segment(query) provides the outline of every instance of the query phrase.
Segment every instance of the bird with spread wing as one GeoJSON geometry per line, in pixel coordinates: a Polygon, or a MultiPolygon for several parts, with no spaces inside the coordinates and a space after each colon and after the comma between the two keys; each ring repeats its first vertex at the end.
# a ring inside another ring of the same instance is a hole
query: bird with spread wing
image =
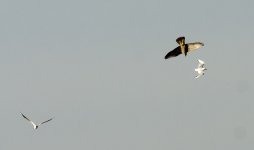
{"type": "Polygon", "coordinates": [[[189,43],[185,44],[185,37],[180,37],[176,39],[176,42],[180,45],[174,49],[166,54],[165,59],[172,58],[170,57],[175,57],[181,54],[185,54],[183,55],[187,56],[187,53],[197,49],[203,46],[204,46],[204,44],[200,42],[189,43]]]}
{"type": "Polygon", "coordinates": [[[47,119],[49,120],[44,121],[37,125],[23,114],[20,112],[20,113],[24,119],[25,119],[30,122],[33,126],[34,129],[38,129],[39,126],[52,120],[54,118],[47,119]]]}
{"type": "Polygon", "coordinates": [[[204,76],[204,71],[207,70],[204,66],[205,64],[205,62],[199,59],[198,60],[199,63],[198,66],[195,70],[198,74],[195,78],[198,78],[202,76],[203,74],[204,76]]]}

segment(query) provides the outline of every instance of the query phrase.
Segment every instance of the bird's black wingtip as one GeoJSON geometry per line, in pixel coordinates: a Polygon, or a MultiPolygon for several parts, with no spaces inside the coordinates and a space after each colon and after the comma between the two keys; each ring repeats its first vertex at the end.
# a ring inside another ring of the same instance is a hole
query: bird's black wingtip
{"type": "Polygon", "coordinates": [[[163,58],[166,60],[169,58],[171,58],[167,55],[163,58]]]}

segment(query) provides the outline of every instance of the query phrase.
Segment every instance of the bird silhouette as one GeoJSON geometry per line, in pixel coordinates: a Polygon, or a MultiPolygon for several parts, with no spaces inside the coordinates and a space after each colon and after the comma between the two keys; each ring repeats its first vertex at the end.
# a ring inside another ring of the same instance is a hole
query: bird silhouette
{"type": "Polygon", "coordinates": [[[203,46],[204,46],[204,44],[200,42],[189,43],[185,44],[185,37],[180,37],[176,39],[176,42],[180,45],[174,49],[166,54],[165,59],[172,58],[170,57],[175,57],[181,54],[185,54],[183,55],[187,56],[187,53],[197,49],[203,46]]]}
{"type": "Polygon", "coordinates": [[[38,129],[39,126],[52,120],[54,118],[47,119],[49,120],[44,121],[37,125],[23,114],[20,112],[20,113],[22,116],[24,118],[32,124],[34,129],[38,129]]]}

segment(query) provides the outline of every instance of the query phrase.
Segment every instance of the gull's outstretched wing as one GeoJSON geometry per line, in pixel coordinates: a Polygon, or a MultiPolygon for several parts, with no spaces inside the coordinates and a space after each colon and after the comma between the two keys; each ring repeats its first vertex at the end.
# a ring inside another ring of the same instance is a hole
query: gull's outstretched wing
{"type": "Polygon", "coordinates": [[[179,45],[178,47],[177,47],[173,50],[166,54],[165,59],[167,59],[171,57],[175,57],[181,54],[181,49],[179,45]]]}
{"type": "Polygon", "coordinates": [[[199,59],[198,60],[199,64],[198,65],[199,69],[200,67],[203,68],[205,64],[205,62],[199,59]]]}
{"type": "Polygon", "coordinates": [[[36,124],[25,116],[25,115],[20,112],[23,117],[24,118],[32,124],[35,129],[36,125],[36,124]]]}
{"type": "Polygon", "coordinates": [[[202,76],[202,74],[198,74],[195,78],[197,79],[198,78],[202,76]]]}
{"type": "Polygon", "coordinates": [[[23,117],[24,118],[28,121],[30,122],[31,120],[26,117],[25,115],[20,112],[20,113],[23,117]]]}
{"type": "Polygon", "coordinates": [[[39,124],[40,125],[48,122],[52,120],[53,118],[50,119],[45,121],[39,124]]]}

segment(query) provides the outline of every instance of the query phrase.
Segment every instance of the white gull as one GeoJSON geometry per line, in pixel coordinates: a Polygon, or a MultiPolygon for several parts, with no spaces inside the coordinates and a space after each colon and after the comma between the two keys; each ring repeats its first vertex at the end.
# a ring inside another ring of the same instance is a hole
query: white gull
{"type": "Polygon", "coordinates": [[[42,122],[41,123],[37,125],[32,121],[25,116],[25,115],[20,112],[20,113],[23,117],[24,118],[32,124],[34,129],[38,129],[38,127],[42,124],[46,123],[52,120],[53,118],[47,120],[42,122]]]}
{"type": "Polygon", "coordinates": [[[202,76],[203,74],[204,76],[204,71],[207,70],[204,66],[205,64],[205,62],[199,59],[198,60],[199,63],[198,66],[195,70],[198,74],[195,78],[198,78],[202,76]]]}

